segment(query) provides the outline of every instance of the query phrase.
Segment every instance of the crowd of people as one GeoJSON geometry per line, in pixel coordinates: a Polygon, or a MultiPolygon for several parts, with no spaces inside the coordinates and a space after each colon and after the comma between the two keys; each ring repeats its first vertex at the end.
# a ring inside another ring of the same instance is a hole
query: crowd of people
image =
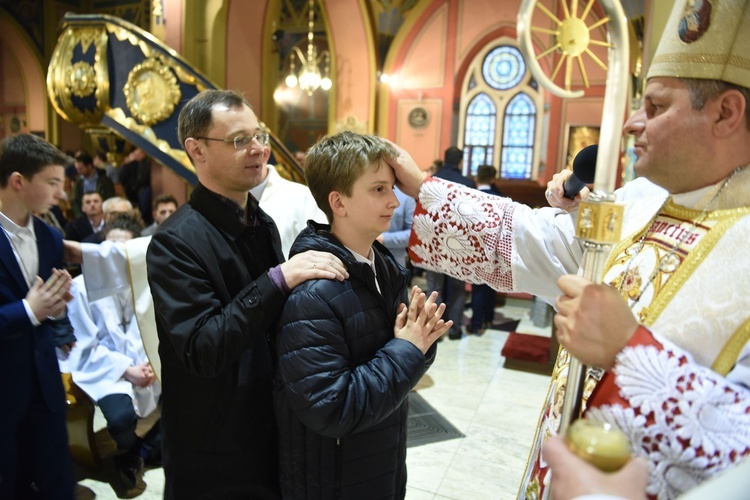
{"type": "Polygon", "coordinates": [[[625,207],[622,241],[613,247],[600,285],[577,275],[585,253],[575,234],[576,207],[589,190],[570,200],[562,195],[567,173],[556,174],[546,189],[550,208],[532,209],[493,192],[494,167],[480,166],[476,181],[462,175],[463,151],[448,147],[439,169],[430,176],[402,148],[376,136],[344,132],[321,139],[304,156],[307,187],[284,180],[269,163],[269,137],[249,103],[234,91],[204,90],[181,107],[178,136],[199,179],[184,206],[167,194],[153,198],[147,184],[151,163],[136,149],[125,166],[110,169],[101,155],[75,154],[76,181],[65,194],[67,156],[42,139],[26,133],[4,139],[0,156],[0,371],[7,376],[6,411],[0,413],[0,498],[74,498],[61,369],[100,407],[119,452],[114,459],[124,487],[133,487],[145,462],[164,465],[166,498],[402,498],[406,495],[406,397],[434,361],[440,337],[461,338],[467,280],[474,284],[469,333],[481,333],[491,319],[495,291],[527,291],[555,305],[560,367],[573,356],[590,367],[584,418],[612,425],[628,435],[634,460],[616,474],[603,474],[579,460],[555,434],[560,420],[559,402],[566,383],[563,370],[554,376],[518,497],[564,499],[596,494],[627,498],[675,498],[739,466],[745,469],[750,448],[748,259],[742,257],[750,226],[750,71],[737,62],[749,48],[747,9],[739,16],[721,3],[697,45],[682,43],[677,7],[649,69],[643,104],[626,122],[625,133],[635,137],[637,179],[615,193],[625,207]],[[38,219],[67,196],[76,217],[56,229],[38,219]],[[729,56],[720,64],[694,64],[691,57],[707,46],[729,56]],[[162,419],[142,438],[135,433],[137,422],[160,407],[162,419]],[[409,262],[428,270],[426,291],[410,286],[409,262]],[[147,328],[158,335],[158,353],[149,350],[147,328]],[[69,264],[81,264],[79,276],[72,278],[69,264]]]}

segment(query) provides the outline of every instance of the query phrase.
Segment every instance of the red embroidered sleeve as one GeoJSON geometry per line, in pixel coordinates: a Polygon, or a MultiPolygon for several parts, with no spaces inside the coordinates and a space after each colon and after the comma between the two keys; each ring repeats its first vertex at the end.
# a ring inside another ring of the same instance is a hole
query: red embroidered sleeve
{"type": "Polygon", "coordinates": [[[651,475],[647,493],[658,498],[673,498],[738,462],[750,453],[750,393],[746,388],[730,382],[707,367],[696,364],[690,355],[672,343],[657,341],[648,329],[641,326],[618,356],[612,372],[607,372],[589,400],[586,417],[609,422],[621,428],[630,438],[635,454],[646,457],[651,463],[651,475]]]}

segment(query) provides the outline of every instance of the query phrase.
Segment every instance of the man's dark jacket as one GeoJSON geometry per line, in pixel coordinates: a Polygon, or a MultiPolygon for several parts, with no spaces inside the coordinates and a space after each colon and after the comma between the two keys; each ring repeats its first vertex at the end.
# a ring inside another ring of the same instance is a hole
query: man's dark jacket
{"type": "Polygon", "coordinates": [[[86,214],[69,221],[65,227],[65,239],[80,242],[90,235],[94,234],[94,230],[86,214]]]}
{"type": "Polygon", "coordinates": [[[277,467],[277,434],[273,415],[271,359],[267,340],[286,298],[268,276],[268,269],[283,261],[279,236],[275,224],[252,199],[248,206],[257,217],[260,225],[253,227],[242,222],[242,210],[199,184],[192,193],[190,200],[165,221],[152,239],[147,256],[148,276],[155,307],[162,372],[162,424],[165,454],[165,498],[189,499],[220,498],[277,498],[279,494],[277,467]]]}
{"type": "Polygon", "coordinates": [[[387,249],[378,243],[374,244],[376,268],[382,295],[377,290],[373,270],[368,264],[357,261],[329,231],[329,226],[317,225],[311,221],[292,246],[291,255],[311,249],[333,253],[343,261],[350,275],[346,281],[310,280],[296,287],[290,295],[281,317],[276,342],[278,364],[274,399],[279,429],[279,446],[282,492],[285,499],[333,499],[404,498],[406,483],[406,425],[408,413],[408,395],[433,361],[437,349],[433,346],[426,356],[409,341],[394,338],[394,326],[398,305],[405,301],[409,273],[398,264],[387,249]]]}
{"type": "Polygon", "coordinates": [[[464,185],[471,188],[475,188],[476,186],[475,182],[471,179],[463,175],[460,170],[458,165],[455,165],[446,163],[438,172],[434,174],[434,177],[440,178],[452,182],[464,185]]]}

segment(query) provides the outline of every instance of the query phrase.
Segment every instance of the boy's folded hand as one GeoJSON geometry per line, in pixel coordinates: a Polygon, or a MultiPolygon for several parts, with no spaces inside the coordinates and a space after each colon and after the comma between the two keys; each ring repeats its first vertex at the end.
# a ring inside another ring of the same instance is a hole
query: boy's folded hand
{"type": "Polygon", "coordinates": [[[427,298],[420,288],[415,286],[412,290],[409,307],[402,307],[397,316],[394,329],[395,337],[404,339],[414,344],[424,355],[434,342],[444,334],[453,325],[452,321],[445,322],[441,319],[445,309],[445,304],[436,305],[435,301],[438,295],[435,291],[427,298]]]}
{"type": "Polygon", "coordinates": [[[69,292],[72,280],[67,271],[54,269],[47,282],[43,282],[41,278],[37,276],[29,291],[25,297],[34,315],[40,322],[44,320],[48,317],[54,317],[58,316],[64,312],[66,303],[73,297],[69,292]]]}

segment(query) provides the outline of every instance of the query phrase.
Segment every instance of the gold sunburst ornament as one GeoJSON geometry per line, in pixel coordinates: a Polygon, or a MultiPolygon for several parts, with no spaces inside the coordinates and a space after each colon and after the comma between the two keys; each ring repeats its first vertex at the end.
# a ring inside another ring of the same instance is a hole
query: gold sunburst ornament
{"type": "MultiPolygon", "coordinates": [[[[591,49],[591,45],[614,48],[609,42],[593,39],[591,35],[592,31],[611,22],[608,16],[587,25],[586,20],[594,4],[594,0],[589,0],[579,15],[579,5],[578,0],[561,0],[562,19],[539,2],[534,2],[534,6],[553,22],[553,28],[530,25],[530,14],[529,19],[528,33],[535,32],[554,36],[553,44],[538,54],[523,54],[528,59],[533,57],[535,65],[541,59],[555,51],[559,52],[560,56],[549,78],[551,81],[555,79],[564,65],[564,91],[555,94],[561,97],[579,97],[583,92],[571,92],[571,85],[574,66],[577,66],[585,87],[589,88],[589,81],[584,62],[584,56],[589,58],[603,70],[607,71],[607,66],[591,49]]],[[[522,21],[519,15],[519,23],[522,21]]]]}
{"type": "Polygon", "coordinates": [[[169,117],[173,112],[181,97],[181,93],[175,74],[160,58],[149,58],[142,63],[135,66],[128,75],[128,79],[123,89],[128,109],[133,117],[145,125],[153,125],[169,117]]]}

